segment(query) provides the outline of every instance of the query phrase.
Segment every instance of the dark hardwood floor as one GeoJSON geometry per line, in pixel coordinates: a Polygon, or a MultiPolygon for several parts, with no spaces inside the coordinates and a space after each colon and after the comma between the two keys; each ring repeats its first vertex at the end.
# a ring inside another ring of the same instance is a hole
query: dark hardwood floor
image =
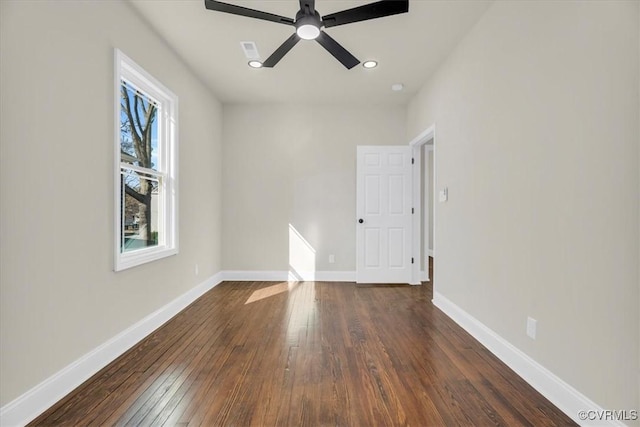
{"type": "Polygon", "coordinates": [[[570,419],[533,389],[446,316],[431,304],[432,286],[356,285],[352,283],[307,282],[295,284],[268,282],[223,282],[36,419],[31,425],[76,425],[257,426],[387,426],[400,425],[423,426],[519,426],[575,425],[570,419]]]}

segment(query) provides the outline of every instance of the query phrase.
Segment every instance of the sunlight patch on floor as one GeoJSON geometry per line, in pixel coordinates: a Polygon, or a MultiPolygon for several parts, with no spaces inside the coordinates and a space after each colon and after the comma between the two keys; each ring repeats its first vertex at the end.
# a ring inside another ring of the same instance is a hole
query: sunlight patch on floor
{"type": "Polygon", "coordinates": [[[264,299],[272,296],[293,290],[300,282],[283,282],[271,286],[254,291],[250,296],[245,303],[245,305],[250,303],[264,299]]]}

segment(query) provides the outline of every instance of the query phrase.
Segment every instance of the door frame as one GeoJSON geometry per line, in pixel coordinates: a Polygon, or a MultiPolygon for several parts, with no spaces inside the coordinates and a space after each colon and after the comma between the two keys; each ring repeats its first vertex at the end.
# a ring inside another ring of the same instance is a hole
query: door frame
{"type": "MultiPolygon", "coordinates": [[[[412,148],[412,155],[415,160],[413,171],[413,180],[412,191],[413,205],[415,208],[415,214],[413,217],[413,253],[417,260],[421,260],[423,256],[423,248],[421,246],[421,240],[423,225],[421,219],[422,205],[421,200],[421,196],[424,192],[424,184],[421,179],[422,159],[421,152],[422,146],[433,139],[433,164],[434,188],[437,188],[436,179],[436,126],[433,124],[426,129],[408,143],[412,148]]],[[[412,269],[412,285],[421,285],[420,262],[414,262],[412,269]]],[[[435,215],[435,196],[436,190],[432,193],[434,210],[428,214],[433,214],[434,231],[433,242],[433,252],[435,253],[436,242],[435,237],[436,220],[435,215]]],[[[428,278],[428,266],[426,264],[425,269],[428,278]]],[[[425,215],[426,223],[429,215],[425,215]]],[[[424,246],[428,246],[428,242],[424,246]]]]}

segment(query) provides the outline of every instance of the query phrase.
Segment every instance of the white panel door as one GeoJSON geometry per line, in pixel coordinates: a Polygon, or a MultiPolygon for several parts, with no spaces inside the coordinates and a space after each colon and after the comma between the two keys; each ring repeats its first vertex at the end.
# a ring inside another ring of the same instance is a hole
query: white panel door
{"type": "Polygon", "coordinates": [[[410,283],[412,271],[412,207],[412,177],[411,162],[412,152],[410,146],[357,146],[357,223],[356,227],[357,263],[356,279],[358,283],[410,283]]]}

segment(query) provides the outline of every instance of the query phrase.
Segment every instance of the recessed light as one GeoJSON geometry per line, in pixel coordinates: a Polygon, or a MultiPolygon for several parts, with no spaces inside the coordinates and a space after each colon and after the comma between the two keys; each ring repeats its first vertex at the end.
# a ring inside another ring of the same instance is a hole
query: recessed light
{"type": "Polygon", "coordinates": [[[263,66],[262,62],[261,62],[257,60],[252,60],[248,62],[248,65],[253,68],[260,68],[263,66]]]}
{"type": "Polygon", "coordinates": [[[404,85],[401,83],[395,83],[397,84],[393,84],[391,87],[392,90],[398,92],[403,90],[404,89],[404,85]]]}
{"type": "Polygon", "coordinates": [[[371,60],[370,60],[363,62],[363,64],[362,64],[364,68],[369,69],[377,67],[378,64],[377,61],[371,60]]]}

